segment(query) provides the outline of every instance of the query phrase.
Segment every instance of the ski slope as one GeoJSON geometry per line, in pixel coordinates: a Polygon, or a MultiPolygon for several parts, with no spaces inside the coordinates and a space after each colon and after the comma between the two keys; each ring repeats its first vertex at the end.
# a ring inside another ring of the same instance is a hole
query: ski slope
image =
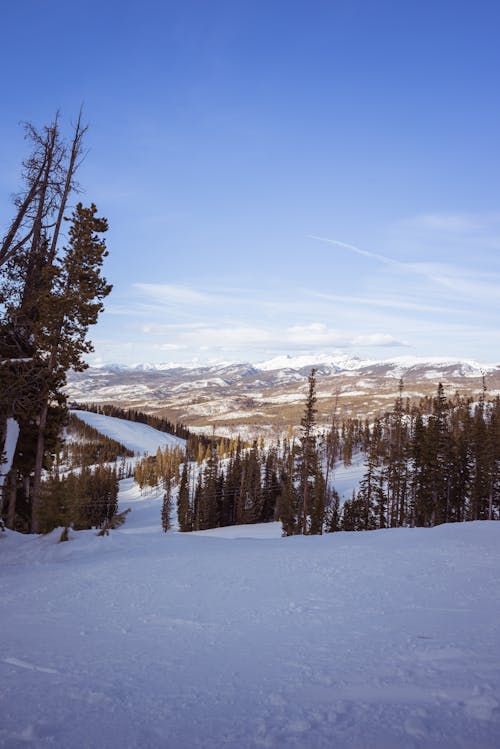
{"type": "Polygon", "coordinates": [[[107,416],[86,411],[76,410],[70,412],[102,434],[119,442],[137,454],[155,454],[158,448],[169,448],[180,447],[185,450],[186,441],[180,438],[158,430],[148,425],[119,418],[107,416]]]}
{"type": "Polygon", "coordinates": [[[280,524],[236,527],[190,534],[160,532],[161,497],[152,494],[142,497],[131,480],[122,481],[121,506],[133,508],[124,526],[99,539],[92,530],[71,534],[70,543],[57,544],[58,531],[45,538],[0,532],[0,597],[2,602],[0,746],[78,749],[252,749],[259,747],[294,749],[496,749],[500,744],[500,522],[446,525],[430,529],[401,529],[307,537],[279,538],[280,524]]]}

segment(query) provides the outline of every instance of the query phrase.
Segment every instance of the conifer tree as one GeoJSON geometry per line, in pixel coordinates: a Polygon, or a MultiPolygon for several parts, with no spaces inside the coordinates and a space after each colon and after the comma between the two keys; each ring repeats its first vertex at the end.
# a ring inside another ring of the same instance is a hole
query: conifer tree
{"type": "Polygon", "coordinates": [[[193,505],[193,530],[197,531],[202,529],[201,519],[202,509],[202,502],[203,488],[202,473],[200,469],[198,473],[194,492],[193,505]]]}
{"type": "Polygon", "coordinates": [[[188,467],[187,461],[185,461],[183,467],[178,493],[177,503],[177,507],[179,530],[183,532],[188,532],[192,530],[192,514],[189,499],[190,495],[188,467]]]}
{"type": "Polygon", "coordinates": [[[165,481],[165,486],[162,505],[161,520],[162,524],[162,528],[165,533],[171,528],[171,516],[172,494],[171,480],[170,477],[165,481]]]}
{"type": "Polygon", "coordinates": [[[387,492],[387,506],[388,524],[393,527],[403,525],[406,519],[407,483],[406,459],[407,439],[407,432],[403,418],[404,414],[403,397],[403,380],[399,380],[399,392],[392,413],[388,415],[387,423],[388,435],[388,447],[386,456],[387,492]]]}
{"type": "Polygon", "coordinates": [[[27,131],[33,146],[32,154],[24,163],[25,186],[16,202],[17,214],[0,244],[0,305],[2,312],[0,327],[0,421],[12,415],[22,426],[11,485],[10,518],[16,514],[14,485],[21,484],[25,503],[30,505],[30,529],[39,531],[37,515],[41,501],[41,477],[48,450],[48,434],[56,423],[51,416],[66,405],[62,391],[67,369],[84,369],[83,356],[92,349],[86,338],[89,325],[94,324],[102,307],[102,300],[111,288],[99,275],[106,252],[104,243],[97,235],[107,229],[107,221],[96,217],[95,205],[85,210],[80,203],[73,214],[69,243],[62,248],[59,241],[69,196],[76,186],[75,175],[79,162],[85,130],[79,117],[71,144],[64,143],[57,116],[53,123],[40,131],[28,124],[27,131]],[[25,449],[29,441],[32,446],[29,456],[25,449]],[[20,474],[21,462],[24,473],[20,474]]]}
{"type": "Polygon", "coordinates": [[[325,511],[328,500],[325,478],[319,465],[317,463],[314,476],[310,500],[310,522],[309,533],[315,535],[322,534],[325,516],[325,511]]]}
{"type": "Polygon", "coordinates": [[[384,487],[383,456],[383,432],[380,419],[376,419],[373,426],[370,444],[365,464],[366,468],[365,473],[359,487],[357,508],[363,507],[362,516],[359,520],[358,525],[364,521],[367,530],[374,523],[380,528],[387,527],[387,498],[384,487]]]}
{"type": "Polygon", "coordinates": [[[264,477],[262,491],[262,503],[261,522],[267,522],[276,519],[277,503],[280,491],[277,470],[278,459],[276,448],[270,448],[265,459],[264,477]]]}
{"type": "Polygon", "coordinates": [[[340,530],[340,522],[341,518],[340,507],[340,498],[338,492],[333,488],[328,494],[329,503],[328,501],[326,520],[326,532],[336,532],[340,530]]]}
{"type": "Polygon", "coordinates": [[[50,402],[61,390],[66,381],[66,374],[69,369],[83,370],[86,366],[83,356],[93,350],[92,344],[86,339],[89,326],[96,323],[99,314],[103,308],[102,301],[112,289],[101,275],[102,264],[107,254],[105,242],[99,235],[107,231],[107,219],[96,217],[97,209],[95,205],[85,208],[80,202],[73,213],[69,236],[69,243],[63,258],[46,271],[49,277],[46,290],[39,302],[41,312],[40,321],[34,328],[35,355],[42,363],[45,373],[45,382],[40,395],[40,409],[38,417],[38,432],[32,492],[32,530],[37,533],[37,514],[40,495],[41,477],[45,447],[45,433],[50,402]]]}
{"type": "Polygon", "coordinates": [[[241,497],[243,510],[243,514],[241,521],[245,523],[251,523],[260,522],[262,518],[262,512],[264,500],[261,485],[261,467],[257,442],[255,440],[252,448],[245,457],[244,481],[242,485],[241,497]]]}
{"type": "Polygon", "coordinates": [[[301,420],[301,491],[303,499],[301,513],[302,534],[306,534],[308,530],[310,480],[311,474],[315,475],[317,468],[316,464],[317,460],[317,456],[315,452],[315,439],[314,435],[315,419],[317,411],[316,407],[316,369],[313,368],[308,379],[308,392],[304,414],[301,420]]]}

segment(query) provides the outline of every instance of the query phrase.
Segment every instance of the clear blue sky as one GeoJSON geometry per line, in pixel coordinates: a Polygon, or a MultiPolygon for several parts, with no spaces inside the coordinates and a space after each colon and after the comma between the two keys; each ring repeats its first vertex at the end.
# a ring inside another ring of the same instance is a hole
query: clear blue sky
{"type": "Polygon", "coordinates": [[[68,124],[84,103],[89,154],[79,174],[87,202],[94,201],[110,221],[108,277],[115,287],[93,336],[99,360],[119,362],[260,359],[284,352],[340,350],[380,358],[407,354],[473,357],[487,361],[500,360],[500,4],[495,0],[419,0],[255,0],[160,2],[27,0],[2,5],[0,160],[0,221],[4,227],[10,215],[9,196],[16,188],[24,144],[19,121],[47,122],[59,108],[68,124]]]}

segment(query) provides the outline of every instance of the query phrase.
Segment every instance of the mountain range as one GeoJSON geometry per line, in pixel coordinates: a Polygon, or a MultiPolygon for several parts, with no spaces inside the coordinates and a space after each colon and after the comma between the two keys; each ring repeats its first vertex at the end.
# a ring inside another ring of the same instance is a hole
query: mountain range
{"type": "Polygon", "coordinates": [[[481,392],[484,381],[490,397],[500,394],[500,364],[484,364],[467,359],[401,357],[383,360],[368,360],[353,356],[325,354],[303,355],[297,356],[281,356],[257,364],[225,362],[199,365],[151,364],[146,363],[130,366],[114,364],[91,367],[83,372],[71,374],[66,390],[70,401],[109,403],[160,414],[200,429],[215,429],[231,433],[245,428],[280,429],[299,423],[312,367],[317,371],[318,421],[329,422],[334,406],[341,415],[369,417],[388,409],[397,395],[400,380],[403,379],[404,397],[416,399],[435,392],[438,382],[442,382],[447,392],[475,395],[481,392]]]}

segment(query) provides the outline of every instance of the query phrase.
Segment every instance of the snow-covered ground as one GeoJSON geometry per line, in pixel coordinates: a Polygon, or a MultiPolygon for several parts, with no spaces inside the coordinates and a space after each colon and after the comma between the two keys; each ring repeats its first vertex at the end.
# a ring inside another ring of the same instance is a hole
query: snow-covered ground
{"type": "Polygon", "coordinates": [[[311,749],[496,749],[500,744],[500,522],[447,525],[431,529],[403,529],[281,539],[279,524],[222,529],[197,534],[161,533],[160,526],[161,499],[151,496],[141,498],[131,480],[122,481],[121,507],[133,507],[123,527],[99,539],[92,530],[73,534],[69,543],[57,544],[58,531],[46,538],[0,532],[1,651],[0,747],[205,749],[269,747],[311,749]]]}
{"type": "Polygon", "coordinates": [[[180,447],[184,449],[186,442],[180,438],[155,429],[148,425],[137,422],[132,422],[119,418],[107,416],[86,411],[76,410],[70,412],[103,434],[119,442],[137,454],[155,454],[158,448],[169,448],[180,447]]]}
{"type": "MultiPolygon", "coordinates": [[[[62,747],[72,749],[248,749],[253,747],[319,749],[496,749],[500,744],[500,522],[446,525],[431,529],[397,529],[364,533],[340,533],[316,537],[281,538],[281,524],[237,526],[189,534],[160,531],[161,492],[141,494],[131,478],[120,486],[120,509],[130,508],[125,525],[103,538],[91,531],[72,533],[70,543],[57,543],[60,531],[43,538],[0,532],[1,645],[0,650],[0,747],[62,747]]],[[[136,451],[153,453],[171,437],[144,425],[78,411],[77,415],[136,451]]],[[[362,457],[355,454],[352,466],[334,470],[334,482],[342,498],[349,497],[363,472],[362,457]]]]}

